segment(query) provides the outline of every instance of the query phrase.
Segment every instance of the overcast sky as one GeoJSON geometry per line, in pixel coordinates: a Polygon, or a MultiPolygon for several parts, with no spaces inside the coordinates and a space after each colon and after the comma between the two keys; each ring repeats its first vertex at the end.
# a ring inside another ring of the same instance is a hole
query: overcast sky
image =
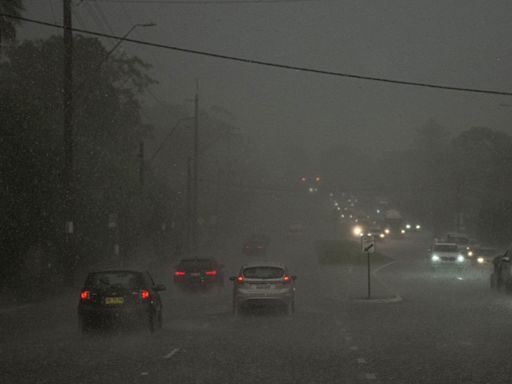
{"type": "MultiPolygon", "coordinates": [[[[111,0],[74,0],[74,23],[76,27],[122,35],[135,23],[156,22],[157,27],[136,30],[131,37],[160,43],[242,57],[327,70],[413,81],[439,83],[456,86],[512,91],[512,51],[510,40],[512,33],[512,0],[476,1],[471,0],[449,1],[399,0],[395,1],[327,0],[276,3],[220,4],[165,4],[142,0],[138,2],[111,0]]],[[[123,48],[154,65],[153,76],[161,82],[153,91],[163,100],[180,104],[194,95],[194,78],[199,78],[202,107],[221,106],[234,113],[236,124],[244,131],[257,132],[265,138],[285,143],[291,141],[303,146],[313,154],[334,143],[345,143],[363,148],[367,151],[386,150],[409,146],[416,129],[431,117],[455,132],[474,126],[486,126],[512,133],[512,108],[499,104],[512,104],[512,98],[417,88],[333,77],[232,62],[153,48],[140,47],[124,42],[123,48]]],[[[61,0],[26,0],[26,16],[61,23],[61,0]]],[[[23,23],[19,38],[43,36],[57,31],[23,23]]],[[[110,48],[115,42],[105,41],[110,48]]]]}

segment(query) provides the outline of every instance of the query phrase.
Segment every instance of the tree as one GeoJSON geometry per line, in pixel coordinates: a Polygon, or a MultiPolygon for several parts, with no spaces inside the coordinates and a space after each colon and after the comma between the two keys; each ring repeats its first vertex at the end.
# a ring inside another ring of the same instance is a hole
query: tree
{"type": "MultiPolygon", "coordinates": [[[[52,37],[46,40],[30,41],[8,48],[9,61],[0,64],[0,120],[3,126],[0,141],[0,207],[5,218],[0,225],[0,252],[4,268],[0,277],[17,276],[23,256],[29,247],[42,242],[58,246],[62,208],[61,173],[63,160],[62,139],[62,38],[52,37]]],[[[142,205],[151,203],[142,199],[138,178],[137,148],[140,141],[147,136],[150,127],[142,123],[140,115],[141,106],[138,96],[154,81],[145,74],[149,66],[137,58],[124,55],[113,56],[99,70],[97,65],[107,54],[105,47],[96,39],[77,35],[74,44],[76,63],[74,76],[77,84],[88,84],[81,89],[75,89],[76,115],[74,130],[75,159],[74,163],[75,217],[82,260],[93,262],[91,254],[98,260],[107,253],[107,218],[109,213],[117,213],[123,219],[122,236],[131,241],[144,225],[136,212],[152,211],[142,205]]]]}
{"type": "MultiPolygon", "coordinates": [[[[4,16],[0,16],[0,55],[2,52],[2,46],[4,42],[13,41],[16,36],[16,27],[20,22],[19,20],[11,18],[4,16]]],[[[6,14],[19,17],[24,9],[23,2],[22,0],[8,0],[0,2],[0,13],[6,14]]]]}

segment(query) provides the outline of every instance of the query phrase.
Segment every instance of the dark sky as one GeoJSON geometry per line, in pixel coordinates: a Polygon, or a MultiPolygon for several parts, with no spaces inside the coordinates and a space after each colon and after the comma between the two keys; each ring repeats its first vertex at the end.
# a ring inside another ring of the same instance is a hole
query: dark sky
{"type": "MultiPolygon", "coordinates": [[[[74,24],[78,27],[123,35],[134,23],[156,22],[157,27],[136,30],[130,37],[178,46],[293,65],[412,81],[440,83],[456,86],[512,91],[512,49],[510,43],[512,32],[512,4],[511,0],[475,1],[471,0],[449,1],[399,0],[395,1],[327,0],[264,4],[157,4],[149,2],[84,1],[74,0],[74,24]]],[[[512,104],[512,98],[416,88],[332,77],[231,62],[122,43],[124,50],[138,55],[154,65],[153,75],[161,82],[153,91],[163,100],[181,104],[192,97],[195,89],[194,79],[199,79],[202,107],[221,106],[233,113],[235,122],[241,129],[281,143],[294,142],[315,154],[333,143],[344,143],[360,147],[369,152],[403,147],[410,145],[415,130],[431,117],[455,132],[474,126],[486,126],[512,133],[512,108],[500,104],[512,104]]],[[[26,0],[28,17],[61,22],[61,0],[26,0]]],[[[24,24],[20,30],[20,38],[39,36],[56,31],[24,24]]],[[[155,103],[148,97],[148,104],[155,103]]]]}

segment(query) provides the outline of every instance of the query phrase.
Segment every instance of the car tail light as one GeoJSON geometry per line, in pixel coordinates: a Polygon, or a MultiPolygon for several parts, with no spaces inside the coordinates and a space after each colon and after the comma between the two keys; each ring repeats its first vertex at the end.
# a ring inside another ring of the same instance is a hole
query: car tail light
{"type": "Polygon", "coordinates": [[[140,292],[140,296],[142,300],[148,299],[150,296],[150,292],[147,290],[141,290],[140,292]]]}
{"type": "Polygon", "coordinates": [[[90,298],[90,291],[87,290],[80,292],[80,296],[81,300],[89,300],[90,298]]]}
{"type": "Polygon", "coordinates": [[[239,284],[243,284],[245,279],[244,278],[242,275],[239,275],[236,280],[237,283],[239,284]]]}
{"type": "Polygon", "coordinates": [[[284,283],[288,283],[292,281],[291,280],[290,276],[286,275],[284,275],[282,279],[284,283]]]}
{"type": "Polygon", "coordinates": [[[175,276],[185,276],[186,273],[183,271],[176,271],[175,274],[175,276]]]}
{"type": "Polygon", "coordinates": [[[218,273],[217,272],[216,270],[210,270],[212,271],[207,271],[206,270],[205,275],[214,276],[218,273]]]}

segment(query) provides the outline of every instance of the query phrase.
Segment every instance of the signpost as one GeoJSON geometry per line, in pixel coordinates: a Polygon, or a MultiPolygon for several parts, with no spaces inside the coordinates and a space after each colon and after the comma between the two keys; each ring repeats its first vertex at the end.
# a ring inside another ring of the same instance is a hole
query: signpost
{"type": "Polygon", "coordinates": [[[368,299],[372,298],[371,297],[371,273],[370,254],[376,253],[375,252],[375,241],[373,236],[364,236],[364,234],[361,238],[361,246],[362,252],[366,252],[367,253],[367,257],[368,279],[367,277],[368,285],[368,299]]]}

